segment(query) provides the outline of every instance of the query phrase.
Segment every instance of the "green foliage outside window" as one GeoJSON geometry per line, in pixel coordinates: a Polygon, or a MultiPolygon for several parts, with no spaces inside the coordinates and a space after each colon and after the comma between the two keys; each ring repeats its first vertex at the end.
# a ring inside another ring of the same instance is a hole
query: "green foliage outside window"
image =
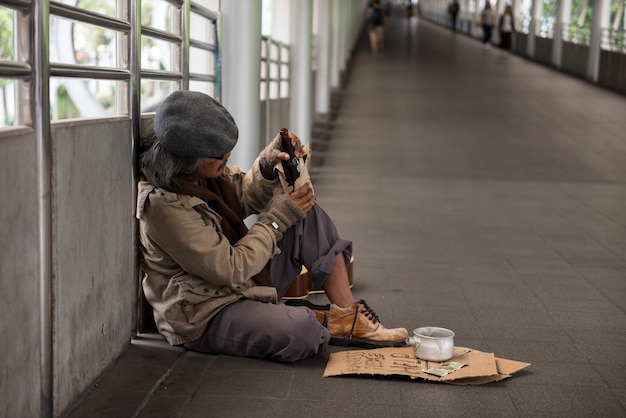
{"type": "MultiPolygon", "coordinates": [[[[5,60],[10,61],[14,59],[13,42],[13,12],[11,9],[0,7],[0,60],[5,60]]],[[[9,126],[14,124],[14,115],[9,114],[8,105],[7,88],[12,84],[14,84],[14,80],[6,79],[0,79],[0,100],[2,100],[2,107],[3,111],[2,118],[3,123],[0,126],[9,126]]]]}

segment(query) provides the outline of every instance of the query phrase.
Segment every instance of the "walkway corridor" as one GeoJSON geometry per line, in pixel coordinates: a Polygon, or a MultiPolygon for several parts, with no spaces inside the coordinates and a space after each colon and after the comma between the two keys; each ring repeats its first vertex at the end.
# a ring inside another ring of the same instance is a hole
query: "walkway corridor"
{"type": "MultiPolygon", "coordinates": [[[[479,42],[415,17],[410,22],[396,9],[383,54],[371,55],[365,36],[355,52],[332,133],[324,151],[313,155],[315,188],[319,203],[333,216],[342,235],[355,241],[354,290],[356,299],[365,298],[388,327],[444,326],[456,331],[456,345],[494,352],[497,356],[532,363],[530,367],[504,381],[480,386],[458,386],[380,378],[322,377],[329,353],[294,364],[195,354],[168,347],[158,336],[143,336],[72,412],[71,417],[444,417],[613,417],[626,415],[626,133],[626,98],[493,48],[487,50],[479,42]]],[[[311,295],[311,301],[326,301],[322,295],[311,295]]]]}

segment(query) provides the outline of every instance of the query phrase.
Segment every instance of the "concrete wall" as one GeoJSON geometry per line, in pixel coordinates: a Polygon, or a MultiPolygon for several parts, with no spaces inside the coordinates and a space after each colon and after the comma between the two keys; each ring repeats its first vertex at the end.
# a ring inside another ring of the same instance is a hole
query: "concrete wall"
{"type": "Polygon", "coordinates": [[[0,206],[0,243],[0,315],[3,319],[0,323],[0,371],[0,415],[4,417],[34,417],[39,415],[40,374],[39,369],[39,322],[37,230],[37,198],[35,134],[30,130],[3,130],[0,134],[0,194],[2,202],[0,206]]]}
{"type": "Polygon", "coordinates": [[[598,83],[604,86],[621,92],[626,94],[626,54],[611,51],[601,50],[600,60],[599,77],[598,83]]]}
{"type": "MultiPolygon", "coordinates": [[[[101,372],[113,362],[130,342],[134,321],[134,286],[132,274],[133,183],[131,157],[130,122],[125,119],[65,122],[52,126],[52,238],[53,392],[55,417],[67,409],[101,372]]],[[[35,136],[30,129],[4,130],[0,136],[0,193],[3,197],[0,213],[0,277],[2,288],[0,299],[0,313],[4,319],[0,324],[0,365],[2,372],[0,383],[0,415],[10,417],[40,416],[40,380],[39,301],[36,160],[35,136]]]]}
{"type": "Polygon", "coordinates": [[[552,61],[553,40],[551,38],[547,38],[535,37],[535,55],[534,60],[544,65],[553,66],[552,61]]]}
{"type": "Polygon", "coordinates": [[[76,401],[76,395],[85,391],[94,378],[116,359],[130,341],[134,324],[132,260],[133,197],[130,127],[130,120],[110,120],[67,122],[53,126],[53,211],[54,333],[54,385],[55,415],[76,401]]]}
{"type": "Polygon", "coordinates": [[[520,32],[516,32],[514,36],[513,48],[513,52],[519,55],[523,56],[527,56],[527,49],[528,35],[520,32]]]}
{"type": "Polygon", "coordinates": [[[587,67],[589,52],[589,47],[585,45],[574,44],[569,42],[563,42],[562,51],[562,61],[561,70],[568,73],[584,79],[587,79],[587,67]]]}

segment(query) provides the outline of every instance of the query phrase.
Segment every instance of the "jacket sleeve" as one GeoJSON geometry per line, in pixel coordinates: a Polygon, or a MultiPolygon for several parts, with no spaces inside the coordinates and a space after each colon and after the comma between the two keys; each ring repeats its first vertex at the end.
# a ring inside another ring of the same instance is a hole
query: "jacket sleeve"
{"type": "Polygon", "coordinates": [[[260,214],[266,210],[270,201],[274,195],[275,189],[280,186],[280,182],[278,178],[274,180],[267,180],[261,174],[257,159],[251,168],[247,173],[241,172],[239,168],[231,166],[227,168],[226,176],[229,176],[239,196],[243,206],[244,213],[244,217],[254,214],[260,214]]]}
{"type": "Polygon", "coordinates": [[[161,252],[164,257],[168,257],[185,272],[195,275],[216,286],[233,288],[241,285],[263,269],[269,259],[279,252],[274,233],[267,228],[260,226],[252,228],[247,235],[232,246],[219,227],[198,212],[195,208],[184,204],[179,200],[167,201],[157,197],[143,213],[143,220],[146,224],[145,233],[151,244],[161,252]]]}

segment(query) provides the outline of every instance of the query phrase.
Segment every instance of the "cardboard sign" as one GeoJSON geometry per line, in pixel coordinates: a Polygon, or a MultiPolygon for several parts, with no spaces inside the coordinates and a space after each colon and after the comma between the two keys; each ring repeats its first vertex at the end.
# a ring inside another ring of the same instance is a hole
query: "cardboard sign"
{"type": "Polygon", "coordinates": [[[463,347],[454,347],[454,358],[444,362],[432,362],[416,358],[411,347],[401,347],[397,348],[385,348],[366,350],[354,350],[331,353],[323,377],[346,375],[406,376],[417,379],[463,385],[476,385],[499,381],[512,376],[516,372],[530,366],[530,364],[511,360],[496,358],[493,353],[487,353],[463,347]]]}

